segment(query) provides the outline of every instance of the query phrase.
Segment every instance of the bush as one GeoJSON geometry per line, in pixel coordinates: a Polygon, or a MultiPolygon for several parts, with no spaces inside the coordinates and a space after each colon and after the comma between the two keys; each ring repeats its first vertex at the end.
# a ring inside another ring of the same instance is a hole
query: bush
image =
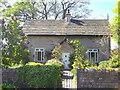
{"type": "Polygon", "coordinates": [[[19,88],[13,84],[8,84],[4,83],[0,85],[1,88],[2,86],[3,89],[2,90],[4,90],[4,88],[15,88],[19,88]]]}
{"type": "Polygon", "coordinates": [[[70,54],[69,60],[70,62],[69,66],[72,70],[73,68],[73,66],[72,66],[74,62],[75,58],[75,54],[73,53],[74,54],[70,54]]]}
{"type": "Polygon", "coordinates": [[[120,57],[119,59],[118,55],[114,55],[109,61],[101,61],[99,64],[98,68],[119,68],[120,67],[119,60],[120,62],[120,57]]]}
{"type": "Polygon", "coordinates": [[[46,63],[46,65],[57,65],[62,67],[64,64],[60,61],[56,59],[50,59],[52,60],[48,60],[46,63]]]}
{"type": "Polygon", "coordinates": [[[116,68],[120,67],[120,63],[119,65],[120,59],[118,55],[114,55],[110,60],[109,64],[111,68],[116,68]]]}
{"type": "Polygon", "coordinates": [[[30,62],[26,63],[26,65],[44,65],[41,63],[33,62],[30,62]]]}
{"type": "Polygon", "coordinates": [[[101,61],[99,64],[98,68],[109,68],[109,61],[101,61]]]}
{"type": "Polygon", "coordinates": [[[24,88],[24,87],[31,88],[61,88],[62,86],[62,80],[61,78],[60,67],[55,65],[37,65],[33,66],[35,65],[29,66],[31,65],[28,65],[18,68],[18,75],[17,82],[19,82],[19,87],[24,88]]]}

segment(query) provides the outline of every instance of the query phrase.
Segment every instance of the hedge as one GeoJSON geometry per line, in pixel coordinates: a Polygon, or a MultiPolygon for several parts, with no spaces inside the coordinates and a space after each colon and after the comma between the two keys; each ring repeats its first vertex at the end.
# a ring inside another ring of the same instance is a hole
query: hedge
{"type": "Polygon", "coordinates": [[[61,88],[62,86],[62,80],[60,71],[61,71],[59,66],[53,65],[37,65],[33,66],[29,65],[28,65],[18,68],[18,73],[17,73],[18,75],[17,80],[19,87],[24,88],[61,88]]]}

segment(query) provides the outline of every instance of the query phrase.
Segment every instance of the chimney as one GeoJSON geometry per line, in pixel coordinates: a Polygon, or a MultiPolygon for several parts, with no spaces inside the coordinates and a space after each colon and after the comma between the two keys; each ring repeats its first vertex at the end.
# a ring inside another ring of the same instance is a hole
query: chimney
{"type": "Polygon", "coordinates": [[[109,14],[107,14],[107,20],[109,20],[109,14]]]}
{"type": "Polygon", "coordinates": [[[69,9],[68,10],[68,11],[66,15],[66,21],[69,22],[70,22],[71,18],[71,15],[69,9]]]}

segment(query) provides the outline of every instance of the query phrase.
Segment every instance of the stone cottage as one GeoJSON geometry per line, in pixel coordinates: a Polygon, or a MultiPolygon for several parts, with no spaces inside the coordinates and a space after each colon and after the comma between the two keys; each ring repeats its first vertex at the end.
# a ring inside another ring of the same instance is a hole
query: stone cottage
{"type": "MultiPolygon", "coordinates": [[[[111,34],[110,30],[108,26],[109,23],[107,19],[87,19],[83,20],[69,19],[69,18],[66,20],[30,20],[26,21],[23,27],[23,31],[27,36],[27,37],[30,42],[29,46],[28,47],[30,51],[30,61],[33,61],[46,62],[47,60],[46,56],[45,58],[45,53],[49,51],[50,52],[54,49],[55,45],[65,40],[63,39],[74,40],[79,40],[84,47],[85,51],[88,51],[88,53],[85,53],[85,58],[89,59],[91,63],[97,63],[103,60],[107,60],[109,59],[110,49],[110,38],[111,34]]],[[[69,56],[74,50],[72,46],[65,42],[63,43],[62,44],[62,49],[61,47],[62,53],[62,60],[64,64],[65,62],[66,68],[69,63],[69,56]]]]}

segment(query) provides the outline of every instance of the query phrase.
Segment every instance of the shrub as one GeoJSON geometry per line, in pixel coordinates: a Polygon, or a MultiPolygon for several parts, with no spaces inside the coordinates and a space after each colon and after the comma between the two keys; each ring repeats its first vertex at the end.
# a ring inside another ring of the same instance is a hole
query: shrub
{"type": "Polygon", "coordinates": [[[99,64],[98,68],[109,68],[109,61],[101,61],[99,64]]]}
{"type": "Polygon", "coordinates": [[[48,60],[52,58],[52,55],[51,57],[52,53],[53,52],[47,51],[45,51],[45,56],[47,59],[48,60]]]}
{"type": "Polygon", "coordinates": [[[101,61],[99,64],[98,68],[119,68],[120,67],[119,60],[120,62],[120,57],[119,59],[118,55],[114,55],[109,61],[101,61]]]}
{"type": "Polygon", "coordinates": [[[3,89],[2,90],[4,90],[4,88],[15,88],[19,88],[13,84],[8,84],[4,83],[0,85],[1,88],[2,86],[3,89]]]}
{"type": "Polygon", "coordinates": [[[30,62],[26,63],[26,65],[44,65],[41,63],[33,62],[30,62]]]}
{"type": "Polygon", "coordinates": [[[18,76],[17,80],[19,83],[19,87],[24,88],[24,87],[31,88],[61,88],[62,86],[62,82],[60,70],[60,67],[55,65],[31,65],[33,66],[29,65],[28,65],[18,68],[18,76]]]}
{"type": "Polygon", "coordinates": [[[64,64],[60,61],[56,59],[50,59],[52,60],[48,60],[46,63],[46,65],[54,65],[63,66],[64,64]]]}
{"type": "Polygon", "coordinates": [[[61,60],[62,53],[61,52],[61,45],[58,43],[55,47],[52,52],[52,57],[56,59],[61,60]]]}
{"type": "Polygon", "coordinates": [[[69,67],[73,69],[73,66],[72,66],[74,62],[75,58],[75,54],[73,53],[74,54],[70,54],[69,60],[70,62],[69,67]]]}
{"type": "Polygon", "coordinates": [[[2,67],[6,68],[10,68],[8,67],[12,66],[12,59],[8,58],[2,57],[2,64],[1,62],[2,66],[2,67]]]}
{"type": "Polygon", "coordinates": [[[119,65],[120,59],[118,55],[114,55],[110,60],[109,64],[111,68],[116,68],[120,67],[120,63],[119,65]]]}

